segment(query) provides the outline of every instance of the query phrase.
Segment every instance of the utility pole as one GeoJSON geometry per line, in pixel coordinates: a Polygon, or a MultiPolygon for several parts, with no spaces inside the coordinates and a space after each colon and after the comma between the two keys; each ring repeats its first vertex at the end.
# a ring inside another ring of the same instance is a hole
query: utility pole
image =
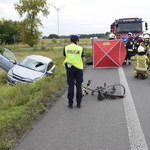
{"type": "Polygon", "coordinates": [[[52,6],[56,9],[57,13],[57,23],[58,35],[59,37],[59,10],[65,6],[63,6],[58,8],[54,5],[51,3],[52,6]]]}

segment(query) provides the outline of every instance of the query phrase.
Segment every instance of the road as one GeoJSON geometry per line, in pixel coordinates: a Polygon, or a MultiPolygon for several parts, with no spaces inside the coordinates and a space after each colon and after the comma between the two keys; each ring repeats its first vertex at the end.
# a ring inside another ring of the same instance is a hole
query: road
{"type": "Polygon", "coordinates": [[[60,97],[58,101],[50,111],[35,125],[33,130],[16,146],[15,150],[148,150],[150,147],[150,132],[149,128],[150,120],[150,102],[149,95],[150,79],[143,80],[134,78],[133,73],[133,66],[126,65],[122,68],[110,69],[93,69],[91,65],[85,70],[84,75],[84,81],[92,80],[91,87],[95,87],[101,85],[106,81],[107,85],[117,83],[121,83],[125,85],[127,93],[125,99],[113,100],[108,100],[98,101],[96,95],[92,96],[90,95],[84,96],[81,109],[75,107],[72,109],[67,108],[67,99],[66,97],[67,93],[65,93],[60,97]]]}

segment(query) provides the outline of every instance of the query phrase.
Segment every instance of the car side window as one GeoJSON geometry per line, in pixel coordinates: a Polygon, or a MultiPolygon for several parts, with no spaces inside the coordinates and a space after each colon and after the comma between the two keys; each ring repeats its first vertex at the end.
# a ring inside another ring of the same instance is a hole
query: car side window
{"type": "Polygon", "coordinates": [[[52,68],[53,64],[53,62],[52,62],[48,64],[47,71],[48,71],[52,68]]]}
{"type": "Polygon", "coordinates": [[[10,60],[12,60],[16,61],[15,56],[14,57],[13,52],[12,54],[9,50],[5,49],[2,54],[3,56],[10,60]]]}

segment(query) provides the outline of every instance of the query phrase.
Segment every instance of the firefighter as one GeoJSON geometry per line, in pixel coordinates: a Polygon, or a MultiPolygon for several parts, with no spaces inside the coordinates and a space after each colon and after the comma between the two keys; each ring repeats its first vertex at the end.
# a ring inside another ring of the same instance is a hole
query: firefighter
{"type": "Polygon", "coordinates": [[[134,51],[133,52],[135,56],[137,54],[137,50],[141,43],[142,41],[143,43],[143,37],[144,36],[140,35],[138,36],[137,36],[135,41],[134,42],[134,51]]]}
{"type": "Polygon", "coordinates": [[[77,42],[79,42],[79,37],[75,35],[72,35],[70,39],[72,43],[66,46],[65,45],[64,51],[65,61],[64,59],[64,64],[66,68],[67,77],[68,89],[68,96],[67,94],[68,100],[68,106],[69,108],[73,108],[74,88],[74,85],[76,85],[76,96],[77,108],[79,108],[81,107],[82,95],[82,91],[83,73],[83,61],[85,61],[85,55],[82,47],[77,45],[77,42]]]}
{"type": "Polygon", "coordinates": [[[150,72],[150,47],[147,51],[146,55],[148,56],[149,62],[148,69],[150,72]]]}
{"type": "Polygon", "coordinates": [[[124,63],[125,64],[127,64],[127,60],[129,65],[131,64],[131,57],[133,54],[133,39],[131,31],[130,33],[129,31],[127,41],[125,42],[126,50],[127,53],[126,56],[124,63]]]}
{"type": "Polygon", "coordinates": [[[145,53],[144,47],[140,46],[138,47],[138,51],[137,55],[136,55],[132,57],[131,58],[131,59],[136,61],[135,65],[134,66],[134,74],[135,78],[142,77],[140,78],[144,79],[148,77],[148,69],[149,61],[148,57],[145,53]]]}
{"type": "Polygon", "coordinates": [[[109,35],[109,40],[115,40],[116,39],[115,34],[111,33],[109,35]]]}
{"type": "Polygon", "coordinates": [[[143,37],[144,41],[143,39],[143,43],[142,41],[140,45],[144,47],[146,54],[147,52],[150,47],[150,36],[147,34],[146,33],[143,37]]]}
{"type": "Polygon", "coordinates": [[[116,39],[122,39],[121,35],[116,35],[116,39]]]}

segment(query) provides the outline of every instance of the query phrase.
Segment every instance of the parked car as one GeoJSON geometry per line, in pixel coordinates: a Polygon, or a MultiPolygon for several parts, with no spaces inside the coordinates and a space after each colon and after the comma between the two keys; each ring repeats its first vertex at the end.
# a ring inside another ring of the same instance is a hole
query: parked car
{"type": "Polygon", "coordinates": [[[7,75],[6,80],[8,83],[13,85],[19,82],[25,83],[28,82],[34,82],[46,76],[53,74],[54,71],[56,66],[53,63],[52,59],[50,59],[50,58],[38,55],[31,55],[27,56],[23,59],[21,61],[17,62],[15,55],[9,50],[5,48],[0,52],[0,68],[1,68],[7,72],[7,75]]]}

